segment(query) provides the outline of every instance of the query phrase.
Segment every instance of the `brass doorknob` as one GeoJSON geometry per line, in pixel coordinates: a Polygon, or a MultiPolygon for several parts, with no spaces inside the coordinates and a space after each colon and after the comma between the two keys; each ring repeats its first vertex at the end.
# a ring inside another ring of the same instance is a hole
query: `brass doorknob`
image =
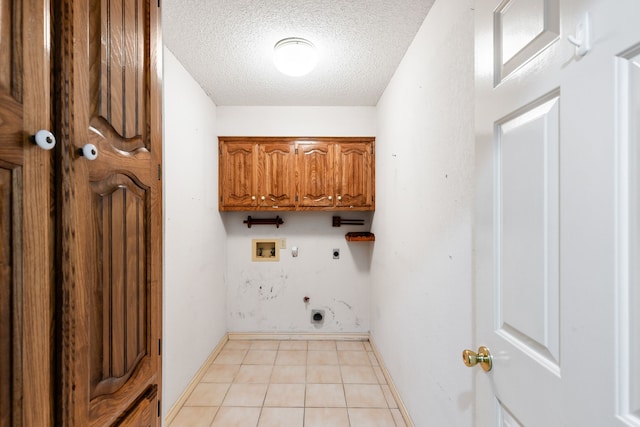
{"type": "Polygon", "coordinates": [[[462,353],[462,357],[464,362],[466,366],[471,367],[480,364],[483,370],[487,372],[492,369],[492,357],[490,352],[488,348],[484,346],[480,346],[477,353],[471,350],[465,349],[462,353]]]}

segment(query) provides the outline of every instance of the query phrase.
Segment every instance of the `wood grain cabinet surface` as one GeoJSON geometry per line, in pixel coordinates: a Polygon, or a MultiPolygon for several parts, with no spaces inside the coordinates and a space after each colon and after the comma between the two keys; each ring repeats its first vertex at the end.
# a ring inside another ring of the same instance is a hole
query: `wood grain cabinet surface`
{"type": "Polygon", "coordinates": [[[352,210],[370,211],[375,209],[375,137],[219,137],[219,211],[226,211],[329,210],[333,211],[352,210]]]}
{"type": "Polygon", "coordinates": [[[55,90],[54,127],[58,136],[58,177],[60,198],[57,211],[60,248],[57,326],[59,361],[56,406],[62,408],[56,415],[55,426],[111,426],[125,415],[126,425],[159,424],[161,389],[162,240],[161,123],[161,54],[162,50],[159,3],[151,0],[135,0],[120,2],[62,0],[56,8],[55,54],[60,73],[54,76],[55,90]],[[95,145],[99,156],[93,161],[78,154],[87,142],[95,145]],[[157,390],[150,400],[149,390],[157,390]]]}
{"type": "Polygon", "coordinates": [[[226,189],[221,194],[221,205],[233,210],[251,210],[263,208],[270,209],[289,209],[295,207],[295,167],[294,144],[290,142],[279,142],[275,141],[270,143],[249,142],[241,141],[220,144],[220,158],[225,160],[220,165],[220,187],[226,189]]]}
{"type": "Polygon", "coordinates": [[[132,0],[124,2],[59,0],[0,1],[0,244],[0,427],[19,426],[160,426],[161,372],[162,264],[161,99],[162,50],[159,1],[132,0]],[[32,143],[30,136],[40,130],[50,130],[55,137],[56,145],[45,150],[32,143]],[[99,155],[94,161],[81,155],[84,144],[93,144],[99,155]]]}

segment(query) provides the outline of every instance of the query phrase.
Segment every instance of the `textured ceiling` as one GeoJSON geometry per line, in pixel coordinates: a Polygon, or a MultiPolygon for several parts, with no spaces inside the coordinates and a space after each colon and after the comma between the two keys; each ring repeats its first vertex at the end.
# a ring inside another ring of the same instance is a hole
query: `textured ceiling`
{"type": "Polygon", "coordinates": [[[376,104],[435,0],[301,0],[295,1],[271,0],[163,0],[163,32],[165,44],[199,83],[218,106],[372,106],[376,104]],[[276,42],[287,37],[303,37],[313,42],[319,51],[319,63],[315,70],[303,77],[291,77],[280,74],[272,63],[272,50],[276,42]]]}

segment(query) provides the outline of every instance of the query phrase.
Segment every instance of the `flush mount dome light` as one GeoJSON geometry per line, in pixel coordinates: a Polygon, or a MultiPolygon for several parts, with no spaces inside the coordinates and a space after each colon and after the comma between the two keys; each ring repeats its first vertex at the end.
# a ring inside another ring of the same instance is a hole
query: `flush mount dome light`
{"type": "Polygon", "coordinates": [[[278,70],[284,74],[291,76],[301,76],[309,73],[317,65],[317,55],[314,44],[305,39],[292,37],[286,38],[277,42],[274,47],[274,62],[278,70]]]}

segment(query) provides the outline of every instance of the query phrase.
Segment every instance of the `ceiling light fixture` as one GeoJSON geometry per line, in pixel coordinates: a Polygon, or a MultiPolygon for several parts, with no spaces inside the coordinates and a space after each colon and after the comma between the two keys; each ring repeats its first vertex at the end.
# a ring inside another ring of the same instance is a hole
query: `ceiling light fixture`
{"type": "Polygon", "coordinates": [[[317,65],[317,53],[314,46],[310,41],[300,38],[293,37],[283,39],[277,42],[274,47],[274,62],[278,70],[284,74],[291,76],[302,76],[309,73],[317,65]]]}

